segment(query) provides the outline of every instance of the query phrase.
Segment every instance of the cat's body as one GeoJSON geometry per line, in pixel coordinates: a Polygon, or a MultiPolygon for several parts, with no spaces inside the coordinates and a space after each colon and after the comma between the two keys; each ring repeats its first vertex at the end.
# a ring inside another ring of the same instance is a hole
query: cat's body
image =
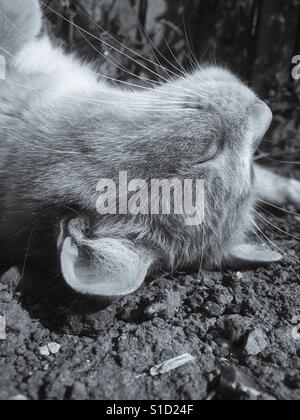
{"type": "Polygon", "coordinates": [[[252,211],[256,195],[280,205],[289,201],[300,207],[300,183],[281,178],[253,164],[253,154],[271,123],[271,112],[252,92],[228,71],[216,68],[204,68],[186,77],[151,90],[137,91],[122,90],[98,81],[92,69],[53,47],[47,38],[36,38],[40,29],[40,13],[37,0],[0,0],[0,46],[7,61],[6,80],[0,81],[0,173],[1,177],[0,204],[0,245],[9,254],[40,258],[37,245],[47,242],[49,252],[58,255],[63,276],[69,285],[80,292],[98,295],[121,295],[134,291],[153,267],[162,267],[168,271],[202,262],[206,268],[218,266],[232,257],[234,247],[243,243],[252,223],[252,211]],[[143,179],[204,178],[206,188],[206,217],[202,226],[186,226],[183,216],[100,216],[96,210],[98,194],[96,188],[99,178],[117,179],[120,171],[128,171],[130,177],[143,179]],[[253,168],[257,178],[254,183],[253,168]]]}

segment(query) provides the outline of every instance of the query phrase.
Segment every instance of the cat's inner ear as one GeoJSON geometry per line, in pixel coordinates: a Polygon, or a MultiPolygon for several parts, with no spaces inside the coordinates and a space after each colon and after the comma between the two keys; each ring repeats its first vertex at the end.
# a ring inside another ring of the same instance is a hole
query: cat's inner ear
{"type": "Polygon", "coordinates": [[[82,294],[93,296],[106,297],[120,297],[134,292],[142,285],[155,258],[152,252],[136,245],[130,241],[122,239],[103,237],[95,239],[90,239],[86,237],[84,231],[85,227],[82,219],[75,219],[68,223],[62,222],[60,226],[60,231],[58,244],[59,248],[61,269],[63,277],[68,285],[74,290],[82,294]]]}
{"type": "Polygon", "coordinates": [[[236,267],[240,267],[261,266],[280,262],[283,258],[281,254],[277,252],[272,250],[268,247],[263,245],[251,243],[241,244],[234,247],[230,250],[229,265],[236,267]]]}

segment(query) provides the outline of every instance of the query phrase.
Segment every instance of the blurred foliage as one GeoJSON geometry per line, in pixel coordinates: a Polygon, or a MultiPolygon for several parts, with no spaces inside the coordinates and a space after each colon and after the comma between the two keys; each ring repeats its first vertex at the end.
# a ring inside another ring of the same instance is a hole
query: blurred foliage
{"type": "Polygon", "coordinates": [[[128,0],[41,0],[46,14],[50,33],[69,51],[76,51],[83,59],[95,62],[103,76],[142,85],[168,77],[168,73],[161,66],[165,67],[172,74],[194,67],[196,63],[208,62],[228,65],[257,90],[270,104],[275,114],[274,123],[277,154],[294,160],[296,152],[300,158],[300,109],[299,105],[300,87],[291,77],[292,64],[291,60],[293,56],[300,53],[300,0],[128,0]],[[295,146],[295,137],[299,140],[295,146]]]}

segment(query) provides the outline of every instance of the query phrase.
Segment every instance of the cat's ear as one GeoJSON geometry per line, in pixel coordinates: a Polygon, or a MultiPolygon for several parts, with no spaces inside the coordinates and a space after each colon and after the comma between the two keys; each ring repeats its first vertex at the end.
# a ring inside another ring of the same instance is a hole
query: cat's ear
{"type": "Polygon", "coordinates": [[[273,116],[270,108],[261,100],[257,100],[254,104],[252,104],[249,110],[249,115],[250,133],[254,143],[255,148],[259,145],[267,132],[271,124],[273,116]]]}
{"type": "Polygon", "coordinates": [[[263,245],[247,243],[248,244],[241,244],[234,247],[230,250],[229,265],[235,267],[239,267],[260,266],[280,262],[283,258],[281,254],[272,250],[266,246],[263,245]]]}
{"type": "Polygon", "coordinates": [[[60,261],[62,274],[67,284],[74,290],[82,294],[93,296],[106,297],[120,297],[131,293],[135,291],[141,286],[145,279],[149,270],[155,259],[154,254],[142,247],[136,246],[130,241],[115,238],[103,237],[96,239],[89,239],[85,237],[81,219],[75,219],[68,223],[67,229],[62,222],[58,243],[60,256],[60,261]]]}

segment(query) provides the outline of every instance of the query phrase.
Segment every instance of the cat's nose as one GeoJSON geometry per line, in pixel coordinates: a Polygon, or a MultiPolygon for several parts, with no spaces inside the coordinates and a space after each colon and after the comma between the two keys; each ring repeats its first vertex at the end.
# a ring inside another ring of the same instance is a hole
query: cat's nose
{"type": "Polygon", "coordinates": [[[250,114],[251,122],[251,126],[253,133],[253,144],[256,150],[261,143],[265,135],[270,127],[273,117],[272,111],[267,104],[260,100],[257,100],[251,108],[250,114]]]}

